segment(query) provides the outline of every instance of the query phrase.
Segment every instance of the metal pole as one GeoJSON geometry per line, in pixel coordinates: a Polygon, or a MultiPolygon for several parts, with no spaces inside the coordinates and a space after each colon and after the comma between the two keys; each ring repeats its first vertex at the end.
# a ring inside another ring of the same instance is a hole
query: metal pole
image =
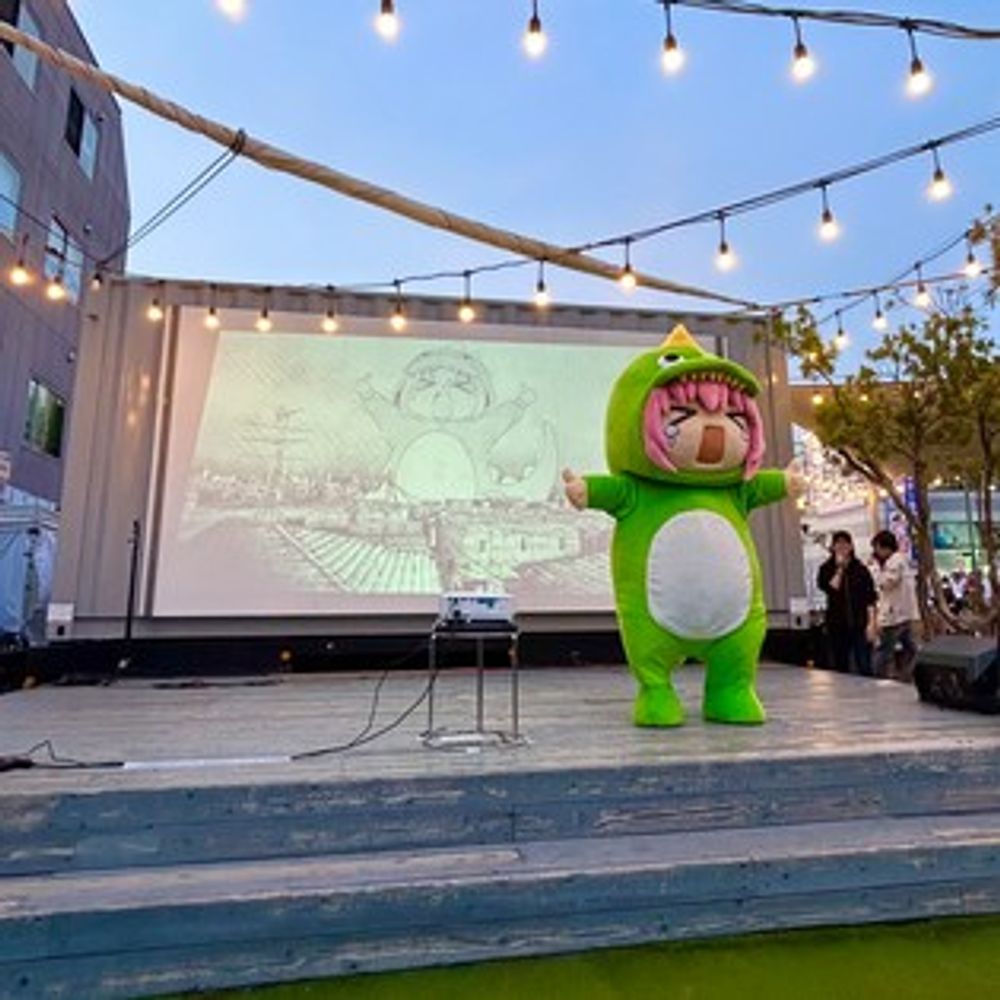
{"type": "Polygon", "coordinates": [[[963,489],[970,546],[971,568],[974,572],[977,568],[976,545],[977,535],[972,511],[970,495],[967,485],[963,479],[963,489]]]}
{"type": "Polygon", "coordinates": [[[512,701],[511,708],[513,735],[515,740],[520,739],[519,722],[519,671],[518,634],[515,630],[511,635],[509,655],[511,674],[511,697],[512,701]]]}
{"type": "Polygon", "coordinates": [[[484,730],[484,660],[483,636],[478,633],[475,638],[476,648],[477,677],[476,708],[477,732],[481,734],[484,730]]]}

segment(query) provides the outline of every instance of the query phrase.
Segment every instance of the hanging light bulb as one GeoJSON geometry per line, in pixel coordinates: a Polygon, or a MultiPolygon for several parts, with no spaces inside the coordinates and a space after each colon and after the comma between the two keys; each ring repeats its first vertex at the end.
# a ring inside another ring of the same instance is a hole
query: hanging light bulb
{"type": "Polygon", "coordinates": [[[8,276],[11,284],[18,287],[22,287],[31,283],[32,279],[32,275],[26,264],[27,256],[27,249],[28,235],[26,232],[22,237],[21,242],[21,246],[16,263],[9,269],[8,276]]]}
{"type": "Polygon", "coordinates": [[[147,309],[146,313],[147,319],[153,322],[159,322],[163,320],[165,313],[158,297],[154,297],[147,309]]]}
{"type": "Polygon", "coordinates": [[[916,292],[914,296],[913,303],[916,307],[923,309],[929,308],[932,303],[932,299],[930,294],[923,279],[921,265],[917,264],[915,267],[917,278],[916,292]]]}
{"type": "Polygon", "coordinates": [[[324,316],[321,322],[321,328],[324,333],[329,334],[333,334],[337,333],[340,327],[337,308],[337,299],[333,286],[328,286],[329,303],[324,316]]]}
{"type": "Polygon", "coordinates": [[[888,321],[882,310],[877,291],[873,295],[875,307],[875,312],[872,322],[872,326],[875,330],[880,332],[886,330],[888,326],[888,321]]]}
{"type": "Polygon", "coordinates": [[[543,29],[541,20],[538,13],[538,0],[532,0],[532,13],[522,41],[525,52],[532,58],[538,58],[545,53],[548,43],[548,39],[543,29]]]}
{"type": "Polygon", "coordinates": [[[725,272],[731,271],[738,265],[738,258],[729,245],[726,235],[725,222],[725,217],[723,213],[719,215],[720,238],[717,252],[715,258],[715,264],[718,270],[725,272]]]}
{"type": "Polygon", "coordinates": [[[821,219],[818,230],[820,238],[825,242],[834,242],[841,234],[841,227],[830,209],[828,199],[827,187],[824,183],[821,187],[822,207],[821,219]]]}
{"type": "Polygon", "coordinates": [[[817,407],[822,405],[824,401],[824,397],[822,393],[816,392],[812,395],[811,400],[812,404],[817,407]]]}
{"type": "Polygon", "coordinates": [[[624,243],[625,262],[623,267],[619,274],[618,281],[621,288],[626,294],[633,292],[637,286],[638,282],[633,268],[631,262],[630,255],[631,239],[627,238],[624,243]]]}
{"type": "Polygon", "coordinates": [[[926,69],[917,51],[913,27],[906,27],[909,43],[911,56],[910,69],[906,86],[907,94],[914,99],[927,95],[933,87],[933,77],[926,69]]]}
{"type": "Polygon", "coordinates": [[[247,5],[246,0],[216,0],[216,7],[222,14],[230,20],[236,22],[240,21],[246,16],[247,10],[247,5]]]}
{"type": "Polygon", "coordinates": [[[100,291],[102,289],[104,281],[102,272],[97,269],[91,277],[90,286],[91,291],[96,292],[100,291]]]}
{"type": "Polygon", "coordinates": [[[833,343],[834,348],[837,352],[841,352],[849,346],[850,340],[846,332],[843,327],[841,313],[838,311],[836,315],[837,319],[837,331],[834,338],[833,343]]]}
{"type": "Polygon", "coordinates": [[[255,321],[255,327],[258,332],[267,333],[273,329],[273,322],[270,316],[268,307],[264,306],[260,311],[255,321]]]}
{"type": "Polygon", "coordinates": [[[464,285],[464,295],[458,311],[458,315],[461,322],[466,324],[471,323],[476,319],[476,311],[473,305],[471,297],[471,273],[467,271],[463,273],[464,285]]]}
{"type": "Polygon", "coordinates": [[[963,273],[970,279],[978,278],[983,273],[983,265],[975,255],[971,241],[967,240],[967,251],[966,260],[963,269],[963,273]]]}
{"type": "Polygon", "coordinates": [[[390,318],[390,325],[395,332],[400,333],[406,329],[407,325],[407,319],[403,305],[402,294],[402,282],[395,282],[396,292],[396,302],[393,313],[390,318]]]}
{"type": "Polygon", "coordinates": [[[664,0],[663,4],[666,20],[666,34],[664,40],[661,57],[661,66],[664,73],[670,75],[674,75],[682,70],[686,61],[686,53],[679,45],[677,39],[672,30],[672,5],[670,0],[664,0]]]}
{"type": "Polygon", "coordinates": [[[380,11],[375,20],[375,29],[384,40],[391,42],[395,41],[399,34],[400,28],[400,21],[395,10],[394,0],[381,0],[380,11]]]}
{"type": "Polygon", "coordinates": [[[799,84],[807,81],[814,76],[817,68],[817,63],[810,53],[802,38],[801,29],[798,17],[792,17],[795,34],[795,45],[793,51],[793,58],[791,69],[792,78],[799,84]]]}
{"type": "Polygon", "coordinates": [[[551,302],[551,298],[546,285],[544,274],[544,260],[539,260],[539,269],[534,296],[534,304],[539,309],[547,309],[551,302]]]}
{"type": "Polygon", "coordinates": [[[61,273],[50,278],[46,286],[46,296],[50,301],[57,302],[65,300],[68,296],[61,273]]]}
{"type": "Polygon", "coordinates": [[[932,178],[926,190],[927,197],[933,201],[942,201],[948,199],[953,193],[954,189],[951,181],[943,170],[940,160],[938,149],[935,145],[931,149],[934,167],[932,178]]]}
{"type": "Polygon", "coordinates": [[[220,329],[221,325],[221,321],[215,305],[211,305],[208,310],[204,318],[204,327],[210,331],[216,331],[220,329]]]}

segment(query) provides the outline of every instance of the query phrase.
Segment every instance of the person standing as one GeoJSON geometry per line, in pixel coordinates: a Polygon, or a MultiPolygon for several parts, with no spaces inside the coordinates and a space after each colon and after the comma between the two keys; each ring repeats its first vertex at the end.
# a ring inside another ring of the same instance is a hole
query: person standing
{"type": "Polygon", "coordinates": [[[872,675],[871,648],[877,637],[877,624],[876,617],[877,595],[872,575],[864,564],[856,557],[850,532],[840,530],[833,532],[830,556],[820,567],[818,573],[818,586],[826,595],[826,629],[836,670],[850,672],[852,661],[855,672],[867,676],[872,675]]]}
{"type": "Polygon", "coordinates": [[[913,661],[916,654],[912,625],[918,616],[916,596],[906,559],[898,549],[898,539],[891,531],[883,530],[874,535],[871,543],[873,558],[872,572],[878,593],[878,607],[877,618],[879,633],[874,659],[875,672],[877,676],[907,681],[911,678],[913,661]],[[898,649],[903,655],[900,661],[895,658],[898,649]]]}

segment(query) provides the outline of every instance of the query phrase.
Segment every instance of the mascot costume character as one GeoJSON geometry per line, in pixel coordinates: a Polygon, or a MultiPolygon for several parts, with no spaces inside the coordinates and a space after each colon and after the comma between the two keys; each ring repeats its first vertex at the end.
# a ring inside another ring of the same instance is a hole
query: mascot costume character
{"type": "Polygon", "coordinates": [[[612,389],[606,417],[606,457],[611,474],[578,476],[568,469],[563,472],[566,495],[575,508],[599,508],[617,519],[612,548],[612,571],[619,625],[630,668],[639,686],[633,718],[636,726],[680,726],[685,711],[671,683],[672,671],[689,657],[706,663],[703,716],[713,722],[759,725],[766,715],[755,690],[757,664],[766,629],[761,572],[748,523],[750,511],[801,491],[801,477],[796,470],[760,469],[765,447],[760,413],[755,399],[761,388],[752,374],[741,366],[703,350],[683,326],[677,326],[659,349],[641,354],[622,373],[612,389]]]}

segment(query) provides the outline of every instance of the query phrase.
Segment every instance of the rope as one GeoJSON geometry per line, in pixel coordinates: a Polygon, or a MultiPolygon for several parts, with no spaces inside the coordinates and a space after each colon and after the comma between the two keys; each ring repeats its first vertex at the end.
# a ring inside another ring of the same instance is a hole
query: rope
{"type": "MultiPolygon", "coordinates": [[[[139,106],[157,116],[233,150],[240,149],[243,156],[269,169],[288,174],[431,227],[512,252],[522,257],[612,280],[619,278],[620,270],[617,266],[573,250],[530,236],[503,229],[421,202],[319,163],[305,159],[194,112],[24,33],[0,20],[0,39],[28,49],[40,58],[74,76],[139,106]]],[[[752,307],[752,302],[636,271],[637,283],[650,289],[737,306],[752,307]]]]}

